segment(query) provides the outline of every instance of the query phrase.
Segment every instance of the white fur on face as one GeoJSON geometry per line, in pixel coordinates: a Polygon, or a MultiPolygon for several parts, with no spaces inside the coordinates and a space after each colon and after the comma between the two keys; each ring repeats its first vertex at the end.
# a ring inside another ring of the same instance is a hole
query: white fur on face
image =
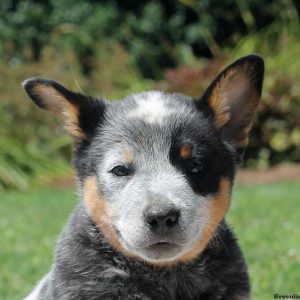
{"type": "Polygon", "coordinates": [[[141,118],[147,122],[150,123],[162,123],[165,118],[174,112],[172,109],[167,107],[164,102],[163,96],[164,95],[159,92],[152,92],[147,95],[147,98],[143,99],[137,99],[136,104],[137,102],[137,108],[132,111],[129,115],[130,117],[141,118]]]}
{"type": "Polygon", "coordinates": [[[126,250],[147,260],[173,260],[192,249],[202,233],[203,229],[208,221],[207,198],[195,194],[185,177],[167,160],[167,155],[163,155],[158,149],[156,155],[148,161],[142,156],[137,153],[135,155],[136,159],[135,169],[138,174],[133,174],[132,176],[118,177],[108,172],[113,165],[122,164],[122,146],[118,143],[119,148],[109,150],[105,155],[105,159],[102,166],[98,171],[98,181],[102,183],[107,200],[110,204],[109,209],[107,213],[120,234],[120,241],[122,245],[126,250]],[[150,230],[144,220],[144,211],[149,203],[158,203],[161,201],[171,203],[180,211],[181,217],[180,224],[177,231],[172,233],[167,238],[179,244],[178,248],[174,248],[172,252],[165,253],[155,257],[156,254],[148,251],[146,247],[158,241],[158,237],[150,230]],[[161,158],[158,153],[162,154],[161,158]]]}
{"type": "Polygon", "coordinates": [[[190,250],[198,240],[207,222],[207,198],[195,194],[186,176],[172,164],[169,158],[174,130],[182,123],[185,127],[185,121],[198,117],[186,98],[182,103],[175,97],[156,91],[152,91],[131,96],[124,111],[110,111],[110,122],[103,132],[102,141],[99,139],[99,150],[102,154],[97,171],[98,184],[102,194],[109,204],[107,215],[120,236],[120,242],[124,249],[145,259],[153,259],[172,260],[190,250]],[[178,227],[163,237],[153,232],[145,221],[144,213],[149,205],[154,205],[161,202],[171,205],[181,213],[178,227]],[[160,239],[166,239],[171,243],[178,246],[163,253],[153,253],[147,248],[160,241],[160,239]],[[132,173],[128,176],[117,176],[110,172],[115,165],[128,165],[132,168],[132,173]],[[128,149],[132,156],[131,161],[127,163],[124,154],[128,149]],[[104,140],[109,141],[106,145],[104,140]],[[118,115],[122,116],[118,120],[118,115]]]}

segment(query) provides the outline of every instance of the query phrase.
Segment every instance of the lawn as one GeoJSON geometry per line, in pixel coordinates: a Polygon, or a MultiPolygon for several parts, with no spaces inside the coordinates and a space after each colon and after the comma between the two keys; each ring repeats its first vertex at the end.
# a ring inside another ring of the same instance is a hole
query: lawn
{"type": "MultiPolygon", "coordinates": [[[[240,186],[235,188],[233,200],[228,219],[234,228],[247,259],[253,288],[253,299],[273,299],[274,293],[299,293],[300,273],[300,210],[299,206],[300,196],[300,183],[286,182],[252,187],[240,186]]],[[[22,299],[35,283],[48,269],[51,263],[55,242],[62,227],[77,201],[75,192],[71,190],[56,190],[48,188],[40,189],[34,191],[26,192],[9,192],[1,194],[0,213],[0,231],[2,243],[0,249],[0,299],[6,300],[22,299]]]]}

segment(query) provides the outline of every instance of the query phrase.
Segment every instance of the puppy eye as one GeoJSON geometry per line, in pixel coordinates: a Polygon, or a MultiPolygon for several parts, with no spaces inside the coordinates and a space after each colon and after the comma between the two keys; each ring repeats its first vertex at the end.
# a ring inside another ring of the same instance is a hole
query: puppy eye
{"type": "Polygon", "coordinates": [[[198,174],[202,172],[204,168],[203,164],[195,164],[191,166],[190,171],[192,174],[198,174]]]}
{"type": "Polygon", "coordinates": [[[111,171],[114,175],[119,176],[126,176],[130,174],[128,173],[130,173],[128,168],[122,165],[117,165],[119,166],[115,166],[111,171]]]}

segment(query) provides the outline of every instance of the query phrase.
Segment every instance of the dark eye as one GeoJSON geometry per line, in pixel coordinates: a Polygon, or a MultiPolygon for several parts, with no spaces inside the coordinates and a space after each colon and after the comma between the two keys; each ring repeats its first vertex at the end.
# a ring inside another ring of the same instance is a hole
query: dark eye
{"type": "Polygon", "coordinates": [[[203,164],[197,163],[198,164],[193,164],[190,168],[190,173],[194,174],[198,174],[202,172],[204,169],[204,168],[203,164]]]}
{"type": "Polygon", "coordinates": [[[111,171],[114,175],[119,176],[125,176],[129,175],[129,169],[127,167],[120,165],[119,166],[115,166],[111,171]]]}

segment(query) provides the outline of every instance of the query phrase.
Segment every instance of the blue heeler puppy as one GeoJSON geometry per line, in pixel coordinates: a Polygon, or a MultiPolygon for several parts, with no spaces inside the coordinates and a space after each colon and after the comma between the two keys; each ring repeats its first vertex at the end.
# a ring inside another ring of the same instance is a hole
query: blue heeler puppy
{"type": "Polygon", "coordinates": [[[73,299],[156,299],[246,300],[250,298],[250,289],[245,261],[234,236],[224,219],[230,204],[231,192],[236,168],[241,160],[248,141],[248,135],[261,94],[264,69],[263,59],[258,56],[250,55],[237,60],[218,75],[200,99],[193,99],[184,95],[152,91],[131,95],[117,102],[108,102],[101,98],[94,98],[73,92],[53,81],[35,78],[24,81],[24,87],[28,95],[39,107],[52,112],[59,117],[74,140],[75,156],[74,162],[77,173],[80,201],[64,229],[58,242],[53,266],[26,299],[56,300],[73,299]]]}

